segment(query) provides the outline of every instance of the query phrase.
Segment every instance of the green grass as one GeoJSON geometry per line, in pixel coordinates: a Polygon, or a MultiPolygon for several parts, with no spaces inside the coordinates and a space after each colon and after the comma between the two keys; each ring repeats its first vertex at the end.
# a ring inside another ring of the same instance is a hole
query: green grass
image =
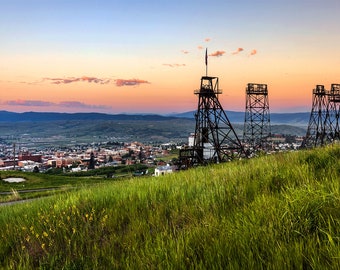
{"type": "Polygon", "coordinates": [[[340,146],[330,146],[320,149],[280,154],[198,168],[157,178],[137,178],[92,186],[17,205],[0,207],[0,266],[4,269],[213,269],[340,269],[340,146]]]}
{"type": "MultiPolygon", "coordinates": [[[[44,197],[59,193],[62,193],[70,189],[89,188],[93,185],[103,184],[109,182],[120,181],[126,178],[131,178],[135,171],[148,169],[148,167],[142,164],[111,167],[106,167],[75,173],[63,173],[63,170],[59,168],[49,171],[43,175],[38,173],[29,173],[17,171],[8,171],[0,172],[0,180],[5,178],[14,177],[24,178],[25,182],[13,183],[9,183],[4,181],[0,181],[0,199],[0,203],[13,201],[30,199],[40,197],[44,197]],[[5,192],[10,192],[10,194],[1,194],[5,192]],[[110,175],[115,177],[107,177],[110,175]]],[[[150,174],[153,169],[149,169],[150,174]]]]}

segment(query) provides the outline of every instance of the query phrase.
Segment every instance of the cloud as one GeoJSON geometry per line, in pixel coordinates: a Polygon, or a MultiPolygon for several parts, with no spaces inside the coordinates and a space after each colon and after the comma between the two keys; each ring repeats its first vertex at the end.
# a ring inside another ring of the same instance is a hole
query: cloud
{"type": "Polygon", "coordinates": [[[186,64],[163,64],[164,66],[175,67],[179,67],[186,66],[186,64]]]}
{"type": "Polygon", "coordinates": [[[119,87],[124,86],[137,86],[143,83],[147,83],[147,84],[151,83],[145,80],[135,79],[119,79],[115,80],[116,87],[117,86],[119,87]]]}
{"type": "Polygon", "coordinates": [[[37,85],[41,84],[44,80],[45,79],[40,79],[39,81],[29,82],[24,81],[20,81],[21,84],[36,85],[37,85]]]}
{"type": "Polygon", "coordinates": [[[107,84],[111,82],[111,80],[109,79],[102,79],[94,77],[83,76],[82,78],[81,76],[81,81],[83,81],[91,83],[94,82],[92,83],[107,84]]]}
{"type": "MultiPolygon", "coordinates": [[[[204,49],[204,46],[200,45],[197,46],[198,50],[200,50],[204,49]]],[[[209,42],[212,40],[210,38],[206,38],[205,37],[204,42],[209,42]]]]}
{"type": "Polygon", "coordinates": [[[254,49],[250,52],[250,56],[252,56],[256,54],[257,54],[257,50],[255,49],[254,49]]]}
{"type": "Polygon", "coordinates": [[[70,108],[100,109],[109,109],[113,107],[102,105],[98,105],[86,104],[81,102],[75,101],[64,101],[57,103],[45,101],[37,100],[12,100],[4,102],[5,105],[13,106],[17,106],[38,107],[49,107],[56,106],[70,108]]]}
{"type": "Polygon", "coordinates": [[[63,101],[59,103],[56,105],[62,106],[60,107],[74,108],[78,108],[95,109],[107,109],[111,108],[110,106],[100,105],[96,105],[86,104],[81,102],[75,101],[63,101]]]}
{"type": "Polygon", "coordinates": [[[234,55],[239,54],[241,52],[245,50],[243,48],[239,48],[235,51],[231,53],[234,55]]]}
{"type": "Polygon", "coordinates": [[[94,77],[83,76],[81,77],[76,77],[58,78],[43,78],[44,81],[51,81],[52,84],[67,84],[77,82],[84,82],[102,84],[107,84],[111,82],[111,79],[105,79],[94,77]]]}
{"type": "Polygon", "coordinates": [[[27,106],[46,107],[55,105],[54,103],[50,102],[43,101],[37,100],[9,100],[11,101],[7,101],[3,104],[13,106],[27,106]]]}
{"type": "MultiPolygon", "coordinates": [[[[150,82],[145,80],[135,79],[116,79],[116,80],[108,78],[101,78],[85,76],[81,76],[83,77],[68,77],[64,78],[56,77],[46,77],[42,79],[39,83],[47,82],[49,82],[52,84],[68,84],[78,82],[85,82],[99,84],[108,84],[113,83],[117,86],[134,86],[139,85],[145,83],[149,84],[150,82]]],[[[185,64],[164,64],[174,67],[185,66],[185,64]]],[[[23,83],[32,84],[32,83],[26,82],[20,82],[23,83]]],[[[39,82],[37,82],[33,83],[36,84],[39,82]]]]}
{"type": "MultiPolygon", "coordinates": [[[[58,78],[44,78],[45,81],[51,81],[52,84],[67,84],[77,82],[84,82],[102,84],[108,84],[112,82],[114,81],[111,79],[103,78],[92,77],[84,76],[82,77],[78,77],[58,78]]],[[[149,83],[149,82],[145,80],[135,79],[117,79],[113,82],[118,86],[135,86],[144,83],[149,83]]]]}
{"type": "Polygon", "coordinates": [[[188,54],[190,52],[186,50],[182,50],[180,51],[184,54],[188,54]]]}
{"type": "Polygon", "coordinates": [[[223,51],[217,51],[210,54],[209,55],[209,56],[218,57],[223,56],[224,53],[225,55],[225,51],[221,50],[223,51]]]}

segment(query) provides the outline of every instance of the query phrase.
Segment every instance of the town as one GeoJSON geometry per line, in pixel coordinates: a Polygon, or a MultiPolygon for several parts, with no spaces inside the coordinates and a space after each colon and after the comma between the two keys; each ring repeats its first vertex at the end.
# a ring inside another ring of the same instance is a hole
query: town
{"type": "MultiPolygon", "coordinates": [[[[187,145],[187,142],[178,143],[172,142],[151,145],[140,142],[116,142],[118,141],[84,143],[64,146],[55,146],[49,145],[42,147],[38,145],[21,143],[22,144],[9,143],[2,138],[0,141],[0,171],[9,170],[18,170],[26,172],[45,172],[54,168],[58,169],[62,169],[63,173],[79,172],[102,167],[142,164],[154,169],[154,175],[160,175],[172,172],[177,169],[175,165],[179,150],[187,145]]],[[[284,135],[274,135],[269,138],[271,145],[271,152],[291,150],[297,150],[300,146],[304,138],[300,136],[284,135]]],[[[188,144],[190,144],[193,134],[188,135],[188,144]]]]}
{"type": "Polygon", "coordinates": [[[0,144],[0,170],[18,170],[30,172],[36,171],[40,172],[44,172],[52,168],[62,168],[64,172],[76,172],[106,166],[131,165],[136,164],[144,164],[153,167],[167,165],[162,159],[169,157],[172,150],[176,149],[176,145],[169,143],[158,145],[160,146],[145,145],[139,142],[124,143],[114,142],[106,142],[70,146],[66,147],[50,147],[39,150],[31,149],[29,150],[23,146],[0,144]]]}

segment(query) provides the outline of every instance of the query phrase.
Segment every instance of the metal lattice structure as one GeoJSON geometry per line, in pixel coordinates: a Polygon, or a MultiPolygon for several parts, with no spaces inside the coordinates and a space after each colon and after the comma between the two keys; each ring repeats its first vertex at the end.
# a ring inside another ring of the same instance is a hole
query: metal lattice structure
{"type": "Polygon", "coordinates": [[[198,104],[197,111],[195,115],[196,123],[193,146],[183,150],[180,153],[180,158],[182,166],[188,167],[196,164],[217,163],[231,160],[244,154],[244,150],[242,145],[218,99],[218,95],[222,93],[218,85],[218,77],[203,76],[201,79],[201,84],[199,89],[194,92],[198,97],[198,104]]]}
{"type": "Polygon", "coordinates": [[[254,149],[262,149],[268,147],[268,138],[271,134],[270,117],[268,91],[266,84],[262,84],[248,83],[246,90],[246,103],[245,116],[243,136],[243,140],[245,144],[254,149]]]}
{"type": "Polygon", "coordinates": [[[321,146],[328,144],[335,140],[339,140],[339,116],[340,94],[340,85],[336,84],[332,84],[330,91],[325,90],[324,85],[317,85],[313,92],[312,110],[311,111],[310,118],[305,138],[301,146],[303,148],[310,148],[314,147],[321,146]]]}
{"type": "Polygon", "coordinates": [[[328,96],[328,108],[329,126],[330,124],[329,133],[329,137],[331,141],[340,140],[340,125],[339,121],[340,111],[340,84],[331,84],[331,89],[328,96]]]}

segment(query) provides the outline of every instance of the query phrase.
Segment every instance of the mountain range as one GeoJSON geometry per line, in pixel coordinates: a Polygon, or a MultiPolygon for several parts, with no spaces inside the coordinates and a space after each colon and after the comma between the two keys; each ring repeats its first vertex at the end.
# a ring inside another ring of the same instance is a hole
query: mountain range
{"type": "MultiPolygon", "coordinates": [[[[125,121],[123,120],[132,121],[163,121],[181,118],[194,119],[195,111],[190,111],[182,113],[175,113],[167,115],[153,114],[116,114],[94,113],[68,113],[46,112],[28,112],[20,113],[5,111],[0,111],[0,122],[31,122],[54,121],[70,121],[77,120],[75,121],[88,120],[114,120],[125,121]]],[[[310,113],[308,112],[301,112],[297,113],[270,113],[270,120],[271,124],[283,124],[306,127],[308,124],[310,113]]],[[[230,111],[225,111],[230,122],[235,123],[243,123],[245,115],[244,112],[230,111]]]]}
{"type": "MultiPolygon", "coordinates": [[[[310,113],[308,112],[299,112],[297,113],[271,113],[270,116],[270,120],[271,124],[285,124],[301,126],[307,126],[310,117],[310,113]]],[[[225,111],[228,118],[230,122],[235,123],[244,123],[245,117],[245,113],[243,112],[231,111],[225,111]]],[[[194,118],[195,111],[191,111],[190,112],[186,112],[177,114],[173,114],[172,116],[189,118],[194,118]]]]}
{"type": "MultiPolygon", "coordinates": [[[[28,112],[20,113],[5,111],[0,111],[0,139],[8,143],[17,142],[31,144],[34,137],[34,148],[38,145],[65,146],[70,144],[87,143],[107,141],[117,141],[121,142],[136,141],[152,144],[162,142],[186,142],[189,134],[195,131],[195,111],[167,115],[147,114],[115,114],[93,113],[67,113],[45,112],[28,112]]],[[[274,134],[284,134],[289,135],[304,136],[308,125],[309,113],[274,113],[270,115],[271,119],[271,132],[274,134]]],[[[238,136],[242,137],[244,125],[244,112],[226,111],[227,116],[238,136]]]]}

